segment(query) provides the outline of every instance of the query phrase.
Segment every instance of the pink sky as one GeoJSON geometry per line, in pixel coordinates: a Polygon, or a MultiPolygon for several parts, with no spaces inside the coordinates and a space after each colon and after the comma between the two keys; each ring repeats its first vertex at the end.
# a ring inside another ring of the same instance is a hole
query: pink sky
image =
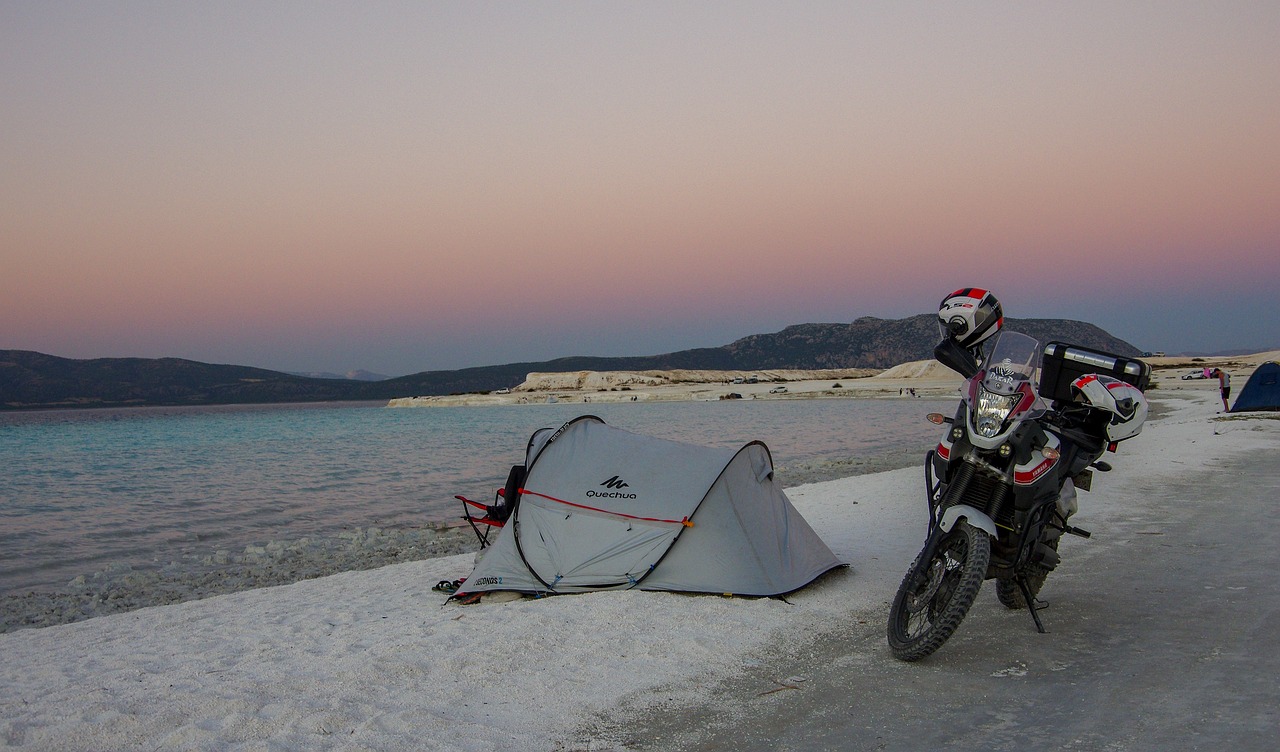
{"type": "Polygon", "coordinates": [[[924,314],[956,286],[989,286],[1015,317],[1064,317],[1094,322],[1141,348],[1173,351],[1280,346],[1280,5],[1262,2],[912,4],[908,3],[84,3],[0,5],[0,346],[69,357],[174,356],[287,370],[371,370],[392,374],[573,355],[637,355],[714,345],[795,323],[924,314]]]}

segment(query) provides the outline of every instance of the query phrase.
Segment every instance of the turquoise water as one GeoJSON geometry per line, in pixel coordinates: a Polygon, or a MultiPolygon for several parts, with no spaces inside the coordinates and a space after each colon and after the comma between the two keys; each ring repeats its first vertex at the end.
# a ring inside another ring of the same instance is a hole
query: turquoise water
{"type": "Polygon", "coordinates": [[[769,446],[783,482],[792,485],[852,459],[906,452],[922,456],[938,430],[921,418],[928,410],[951,409],[955,401],[920,399],[826,400],[524,405],[498,407],[389,409],[378,403],[0,413],[0,594],[52,587],[111,566],[158,567],[224,550],[273,541],[332,536],[361,527],[414,527],[458,517],[457,493],[488,502],[512,465],[523,461],[525,443],[534,431],[589,412],[629,431],[699,444],[734,447],[759,439],[769,446]]]}

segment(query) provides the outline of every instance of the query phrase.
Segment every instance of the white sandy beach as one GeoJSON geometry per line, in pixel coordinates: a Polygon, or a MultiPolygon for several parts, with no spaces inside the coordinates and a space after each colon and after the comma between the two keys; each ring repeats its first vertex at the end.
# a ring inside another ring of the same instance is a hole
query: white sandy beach
{"type": "MultiPolygon", "coordinates": [[[[918,396],[953,397],[964,380],[933,359],[900,364],[884,370],[862,369],[726,371],[679,371],[528,373],[524,382],[509,390],[437,396],[403,397],[389,400],[388,407],[442,407],[529,404],[552,402],[699,401],[731,398],[780,400],[797,399],[867,399],[900,397],[910,389],[918,396]]],[[[1230,357],[1157,357],[1144,359],[1152,366],[1154,377],[1170,390],[1186,386],[1179,376],[1206,367],[1220,367],[1232,374],[1236,395],[1254,368],[1262,362],[1280,359],[1280,350],[1230,357]]]]}
{"type": "Polygon", "coordinates": [[[532,404],[552,402],[604,402],[711,401],[725,399],[779,399],[866,398],[898,396],[907,388],[916,388],[922,396],[950,395],[961,383],[961,378],[931,360],[896,366],[887,370],[865,369],[726,371],[681,371],[529,373],[524,382],[509,390],[486,393],[396,398],[389,401],[389,407],[439,407],[532,404]]]}
{"type": "MultiPolygon", "coordinates": [[[[543,598],[494,598],[469,607],[451,603],[431,585],[469,574],[472,554],[413,562],[0,636],[0,749],[41,750],[530,750],[615,749],[615,741],[593,735],[594,720],[623,711],[678,707],[724,678],[749,670],[770,648],[806,633],[856,621],[882,624],[898,580],[916,552],[924,527],[921,471],[908,469],[789,488],[794,504],[850,568],[836,571],[785,599],[748,599],[630,591],[543,598]]],[[[1109,459],[1116,471],[1095,479],[1095,492],[1082,495],[1078,524],[1096,530],[1151,488],[1175,479],[1179,470],[1211,467],[1228,456],[1280,446],[1280,421],[1273,412],[1220,416],[1216,382],[1177,380],[1180,365],[1171,365],[1152,394],[1162,414],[1109,459]]],[[[893,662],[885,646],[871,660],[893,662]]],[[[803,677],[777,676],[776,681],[802,683],[803,677]]],[[[1248,372],[1236,373],[1239,390],[1248,372]]]]}

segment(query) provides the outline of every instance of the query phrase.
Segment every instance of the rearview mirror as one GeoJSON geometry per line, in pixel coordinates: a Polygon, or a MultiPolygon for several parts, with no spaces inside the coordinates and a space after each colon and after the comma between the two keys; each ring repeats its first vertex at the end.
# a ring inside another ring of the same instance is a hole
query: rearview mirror
{"type": "Polygon", "coordinates": [[[953,339],[948,337],[942,340],[934,349],[934,356],[936,360],[961,375],[966,379],[972,378],[980,370],[976,356],[970,351],[965,349],[953,339]]]}

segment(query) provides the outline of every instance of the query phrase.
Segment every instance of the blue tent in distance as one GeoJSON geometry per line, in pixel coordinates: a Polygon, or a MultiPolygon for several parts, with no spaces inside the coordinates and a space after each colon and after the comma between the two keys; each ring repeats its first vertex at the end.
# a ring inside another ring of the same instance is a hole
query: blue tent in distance
{"type": "Polygon", "coordinates": [[[1250,377],[1229,412],[1280,410],[1280,362],[1270,360],[1260,365],[1250,377]]]}

